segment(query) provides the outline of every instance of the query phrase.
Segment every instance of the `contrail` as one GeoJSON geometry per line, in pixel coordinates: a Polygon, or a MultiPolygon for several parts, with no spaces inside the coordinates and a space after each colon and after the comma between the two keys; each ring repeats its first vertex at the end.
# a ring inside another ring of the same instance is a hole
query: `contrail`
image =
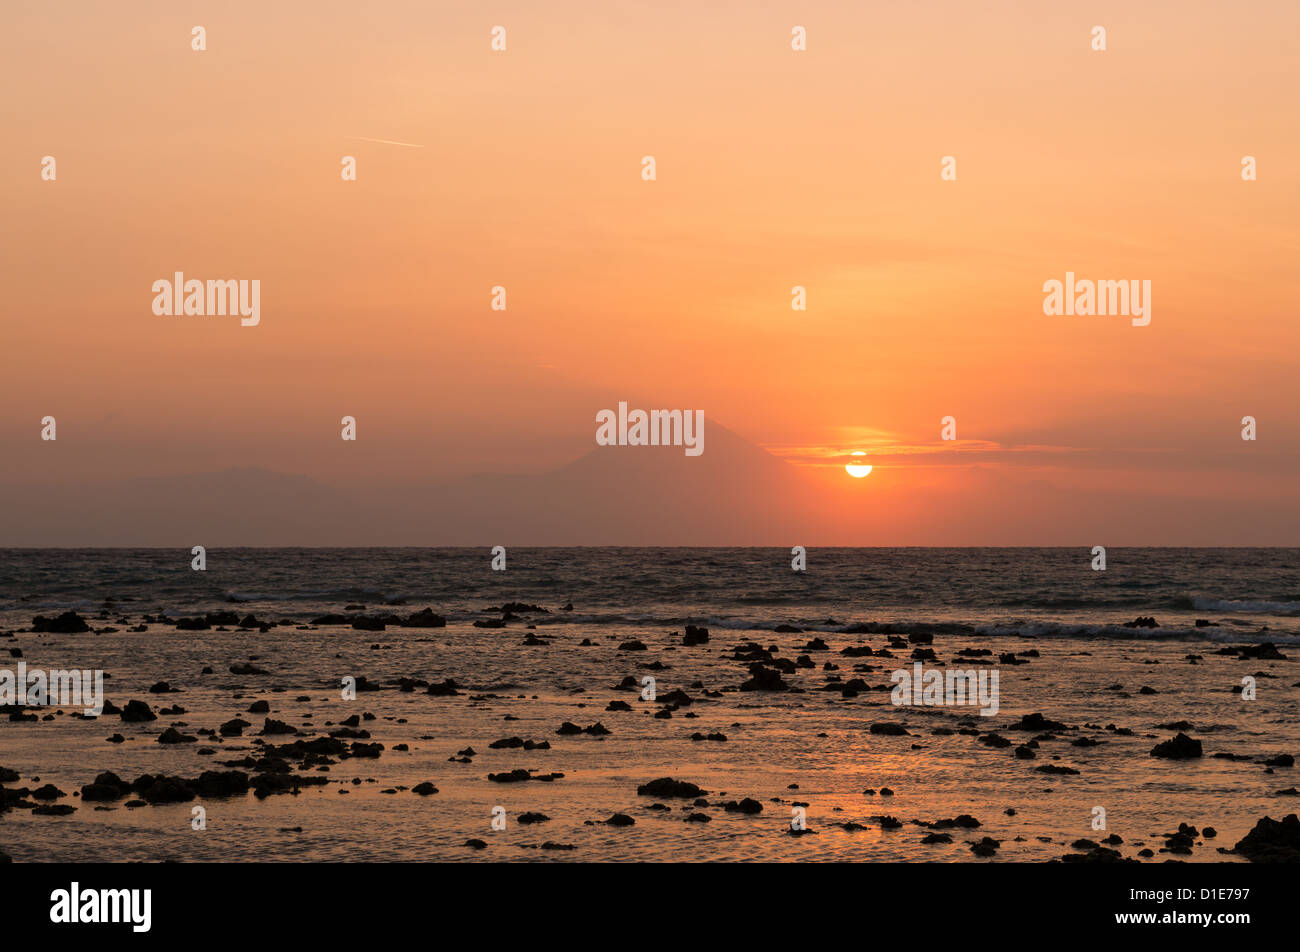
{"type": "Polygon", "coordinates": [[[364,137],[355,137],[364,141],[393,145],[412,148],[423,148],[424,146],[420,144],[414,144],[389,140],[379,139],[364,137]]]}

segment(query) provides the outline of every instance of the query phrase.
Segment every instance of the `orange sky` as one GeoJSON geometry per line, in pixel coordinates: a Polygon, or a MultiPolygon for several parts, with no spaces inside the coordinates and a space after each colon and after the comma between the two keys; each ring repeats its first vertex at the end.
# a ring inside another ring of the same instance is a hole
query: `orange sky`
{"type": "Polygon", "coordinates": [[[5,305],[0,370],[0,483],[214,470],[247,463],[359,488],[475,473],[549,470],[593,448],[594,412],[614,405],[697,408],[742,436],[802,463],[866,448],[878,470],[862,482],[836,477],[827,493],[877,494],[906,511],[909,486],[969,491],[1005,506],[1011,469],[1063,488],[1118,484],[1148,495],[1264,499],[1297,524],[1297,276],[1300,271],[1300,4],[1279,2],[618,3],[50,3],[17,1],[0,10],[0,85],[6,90],[0,168],[5,305]],[[236,318],[153,316],[151,283],[180,269],[189,277],[261,279],[262,324],[243,329],[236,318]],[[1124,317],[1045,317],[1041,284],[1065,274],[1153,282],[1153,322],[1137,329],[1124,317]],[[938,445],[939,419],[955,415],[962,446],[938,445]],[[60,420],[57,449],[38,440],[44,414],[60,420]],[[338,440],[341,415],[358,417],[358,444],[338,440]],[[1244,414],[1260,420],[1256,444],[1239,439],[1244,414]],[[358,181],[340,180],[340,156],[357,157],[358,181]],[[808,51],[790,51],[792,25],[808,28],[808,51]],[[958,181],[940,181],[941,156],[957,157],[958,181]],[[1257,157],[1259,181],[1241,181],[1241,156],[1257,157]],[[791,286],[808,288],[808,311],[790,310],[791,286]],[[489,310],[491,287],[507,287],[508,311],[489,310]],[[1090,50],[1092,25],[1107,27],[1107,52],[1090,50]],[[57,181],[40,181],[41,156],[57,158],[57,181]],[[507,52],[488,48],[495,24],[507,27],[507,52]],[[658,181],[640,180],[644,154],[656,156],[658,181]],[[207,28],[207,51],[189,49],[193,25],[207,28]]]}

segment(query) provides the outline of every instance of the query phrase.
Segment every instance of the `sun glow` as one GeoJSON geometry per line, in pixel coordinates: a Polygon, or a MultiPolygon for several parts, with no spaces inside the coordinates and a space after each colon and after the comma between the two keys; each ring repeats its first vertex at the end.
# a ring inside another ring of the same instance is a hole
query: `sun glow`
{"type": "MultiPolygon", "coordinates": [[[[845,466],[846,472],[854,478],[862,478],[868,475],[872,470],[873,466],[865,464],[850,463],[845,466]]],[[[857,457],[865,456],[865,451],[854,451],[851,455],[857,457]]]]}

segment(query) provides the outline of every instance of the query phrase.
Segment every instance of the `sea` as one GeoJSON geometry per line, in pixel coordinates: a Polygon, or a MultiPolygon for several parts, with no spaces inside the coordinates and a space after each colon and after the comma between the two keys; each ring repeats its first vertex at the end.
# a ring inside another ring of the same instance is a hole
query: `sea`
{"type": "Polygon", "coordinates": [[[1260,818],[1295,812],[1295,776],[1285,759],[1300,751],[1300,548],[1107,548],[1103,570],[1090,548],[533,548],[480,548],[208,549],[198,571],[192,549],[0,549],[0,659],[0,668],[103,670],[106,696],[120,707],[134,698],[173,712],[144,723],[79,716],[67,705],[0,722],[0,770],[19,774],[10,790],[53,784],[73,811],[53,816],[19,807],[0,813],[0,850],[18,861],[213,861],[236,860],[1041,862],[1094,854],[1094,845],[1138,861],[1240,861],[1229,850],[1260,818]],[[102,772],[194,778],[205,771],[244,770],[270,746],[331,735],[355,714],[380,757],[343,756],[302,770],[327,781],[263,798],[248,794],[145,806],[81,801],[76,793],[102,772]],[[895,704],[895,676],[922,666],[998,673],[996,714],[952,702],[895,704]],[[1201,742],[1204,755],[1181,760],[1151,755],[1153,748],[1180,733],[1201,742]],[[33,618],[80,615],[90,632],[33,633],[33,618]],[[700,794],[673,798],[637,790],[661,777],[697,785],[700,794]],[[755,662],[780,673],[781,690],[746,690],[755,662]],[[429,608],[445,627],[403,627],[396,621],[429,608]],[[237,716],[251,723],[242,736],[222,736],[216,728],[237,716]],[[1022,728],[1033,713],[1066,726],[1049,732],[1022,728]],[[286,723],[297,735],[260,734],[267,717],[286,723]],[[423,688],[450,679],[458,693],[435,696],[423,688]],[[686,625],[708,630],[708,642],[687,644],[686,625]],[[211,615],[212,623],[193,631],[175,622],[211,615]],[[193,741],[159,744],[169,726],[193,741]],[[1193,845],[1169,837],[1194,827],[1193,845]],[[533,779],[501,782],[519,770],[533,779]]]}

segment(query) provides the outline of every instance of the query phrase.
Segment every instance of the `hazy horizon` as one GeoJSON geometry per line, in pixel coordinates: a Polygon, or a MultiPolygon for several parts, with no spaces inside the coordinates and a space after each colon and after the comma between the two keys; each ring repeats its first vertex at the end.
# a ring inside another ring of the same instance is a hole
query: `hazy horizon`
{"type": "MultiPolygon", "coordinates": [[[[1128,511],[1117,491],[1062,491],[1040,481],[1019,479],[1014,497],[997,505],[979,503],[970,489],[958,496],[941,484],[904,484],[888,469],[859,480],[847,479],[841,469],[802,467],[780,459],[709,422],[709,448],[700,458],[688,458],[676,447],[607,447],[591,450],[565,465],[539,474],[486,474],[441,482],[389,484],[377,490],[327,484],[306,475],[247,465],[216,471],[87,483],[64,482],[7,489],[9,516],[0,527],[0,548],[175,547],[473,547],[497,544],[540,548],[574,546],[688,547],[957,548],[1013,547],[1290,548],[1300,536],[1300,520],[1269,499],[1229,500],[1215,508],[1193,495],[1147,500],[1140,516],[1128,511]],[[880,494],[846,492],[836,483],[873,481],[888,495],[905,492],[924,514],[880,508],[880,494]],[[1037,525],[1027,525],[1026,513],[1037,513],[1037,525]]],[[[981,490],[1006,477],[978,471],[970,477],[981,490]]]]}

